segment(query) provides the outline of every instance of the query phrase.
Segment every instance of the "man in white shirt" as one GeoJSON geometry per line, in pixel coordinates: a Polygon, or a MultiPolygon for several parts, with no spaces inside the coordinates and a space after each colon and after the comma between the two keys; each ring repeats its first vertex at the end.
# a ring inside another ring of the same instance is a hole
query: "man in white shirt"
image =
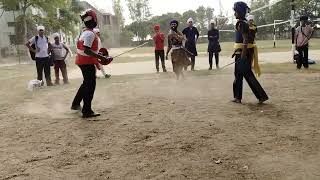
{"type": "Polygon", "coordinates": [[[69,49],[64,43],[60,42],[60,34],[54,32],[53,37],[55,41],[55,42],[51,44],[52,48],[52,54],[54,62],[54,67],[56,80],[55,81],[55,85],[59,85],[60,83],[59,70],[60,70],[62,75],[64,84],[69,84],[67,72],[67,69],[65,61],[69,53],[69,49]]]}
{"type": "Polygon", "coordinates": [[[26,45],[29,49],[31,51],[35,53],[35,57],[37,72],[37,79],[39,80],[43,80],[43,72],[44,72],[46,80],[47,86],[53,86],[51,79],[50,67],[49,54],[49,48],[51,48],[51,46],[49,42],[47,37],[44,34],[45,30],[44,26],[38,26],[37,29],[38,35],[35,36],[30,39],[26,44],[26,45]],[[31,48],[32,44],[35,44],[35,49],[31,48]]]}
{"type": "Polygon", "coordinates": [[[299,57],[297,61],[297,69],[301,69],[302,65],[307,69],[309,67],[308,60],[309,40],[310,40],[313,33],[313,28],[309,25],[307,25],[308,17],[309,16],[304,16],[300,17],[300,26],[296,27],[295,38],[296,49],[299,53],[299,57]]]}

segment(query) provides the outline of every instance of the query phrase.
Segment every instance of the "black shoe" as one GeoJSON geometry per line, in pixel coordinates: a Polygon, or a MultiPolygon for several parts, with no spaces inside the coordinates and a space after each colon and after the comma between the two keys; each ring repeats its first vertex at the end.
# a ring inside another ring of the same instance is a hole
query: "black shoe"
{"type": "Polygon", "coordinates": [[[231,101],[235,103],[241,104],[241,100],[236,98],[233,100],[231,101]]]}
{"type": "Polygon", "coordinates": [[[81,111],[82,109],[80,105],[73,105],[72,107],[71,105],[71,110],[81,111]]]}
{"type": "Polygon", "coordinates": [[[266,98],[260,99],[259,98],[259,103],[257,104],[262,104],[269,99],[268,98],[267,96],[266,98]]]}
{"type": "Polygon", "coordinates": [[[208,70],[212,70],[212,66],[211,68],[210,66],[208,70]]]}
{"type": "Polygon", "coordinates": [[[165,69],[163,69],[163,72],[167,72],[167,70],[165,69]]]}
{"type": "Polygon", "coordinates": [[[110,74],[106,74],[105,77],[106,78],[110,78],[112,76],[110,74]]]}
{"type": "Polygon", "coordinates": [[[101,114],[97,113],[92,112],[94,113],[84,114],[83,114],[82,118],[89,118],[101,116],[99,115],[101,114]]]}
{"type": "Polygon", "coordinates": [[[47,86],[54,86],[54,84],[52,83],[47,83],[47,86]]]}

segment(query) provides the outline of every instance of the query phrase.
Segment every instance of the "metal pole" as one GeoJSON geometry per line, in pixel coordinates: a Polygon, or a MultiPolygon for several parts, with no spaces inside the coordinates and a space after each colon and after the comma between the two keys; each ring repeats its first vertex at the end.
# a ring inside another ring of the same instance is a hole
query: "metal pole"
{"type": "Polygon", "coordinates": [[[274,32],[273,31],[274,38],[274,46],[272,47],[276,48],[276,20],[274,20],[274,30],[273,28],[274,32]]]}
{"type": "Polygon", "coordinates": [[[277,22],[280,22],[284,20],[274,20],[274,31],[273,29],[274,33],[273,31],[274,39],[274,48],[276,48],[276,28],[277,22]]]}
{"type": "Polygon", "coordinates": [[[295,33],[295,17],[294,19],[295,11],[295,4],[294,0],[291,0],[291,19],[292,35],[292,60],[294,61],[295,45],[295,39],[294,41],[295,33]]]}

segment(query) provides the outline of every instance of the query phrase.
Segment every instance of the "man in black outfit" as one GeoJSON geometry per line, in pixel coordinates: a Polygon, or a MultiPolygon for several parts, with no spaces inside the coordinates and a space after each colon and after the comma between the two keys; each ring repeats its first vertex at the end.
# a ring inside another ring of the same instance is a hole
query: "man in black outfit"
{"type": "Polygon", "coordinates": [[[235,79],[233,85],[234,98],[233,102],[237,103],[241,103],[242,98],[243,84],[243,78],[245,78],[248,84],[258,100],[260,104],[268,100],[268,97],[264,90],[259,83],[254,75],[252,71],[252,62],[254,50],[254,44],[253,46],[254,39],[249,40],[248,34],[249,32],[249,26],[246,21],[245,17],[249,10],[249,8],[246,3],[242,2],[235,2],[234,7],[235,15],[238,20],[236,24],[236,29],[235,46],[234,44],[235,50],[235,79]]]}
{"type": "MultiPolygon", "coordinates": [[[[197,51],[196,47],[197,41],[199,37],[199,33],[196,27],[193,26],[193,22],[194,23],[192,18],[189,18],[187,22],[188,23],[188,27],[185,28],[182,32],[185,36],[186,37],[185,48],[194,55],[191,56],[191,70],[194,71],[195,63],[195,56],[197,56],[197,51]]],[[[185,67],[185,70],[187,70],[187,67],[185,67]]]]}
{"type": "Polygon", "coordinates": [[[209,66],[210,64],[209,70],[212,70],[213,58],[214,55],[215,57],[216,68],[219,69],[219,53],[221,50],[221,48],[219,42],[219,29],[218,31],[215,27],[214,21],[211,21],[211,28],[208,32],[208,38],[209,44],[208,44],[209,62],[209,66]]]}

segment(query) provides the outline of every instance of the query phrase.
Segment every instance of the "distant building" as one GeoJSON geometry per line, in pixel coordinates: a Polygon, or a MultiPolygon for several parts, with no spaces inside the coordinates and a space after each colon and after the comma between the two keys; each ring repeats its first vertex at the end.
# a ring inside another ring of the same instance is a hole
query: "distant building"
{"type": "Polygon", "coordinates": [[[5,57],[9,55],[15,54],[16,52],[15,43],[16,45],[15,38],[16,40],[15,27],[15,17],[16,17],[18,13],[14,11],[3,11],[1,8],[0,10],[0,15],[2,14],[1,18],[0,19],[0,55],[1,57],[5,57]]]}
{"type": "Polygon", "coordinates": [[[83,8],[86,9],[90,9],[94,10],[97,14],[98,22],[98,27],[100,30],[102,37],[101,37],[103,45],[103,46],[108,48],[113,47],[119,47],[120,45],[120,25],[118,21],[116,16],[111,13],[113,12],[106,12],[103,10],[99,10],[89,3],[85,1],[81,1],[80,3],[83,8]]]}

